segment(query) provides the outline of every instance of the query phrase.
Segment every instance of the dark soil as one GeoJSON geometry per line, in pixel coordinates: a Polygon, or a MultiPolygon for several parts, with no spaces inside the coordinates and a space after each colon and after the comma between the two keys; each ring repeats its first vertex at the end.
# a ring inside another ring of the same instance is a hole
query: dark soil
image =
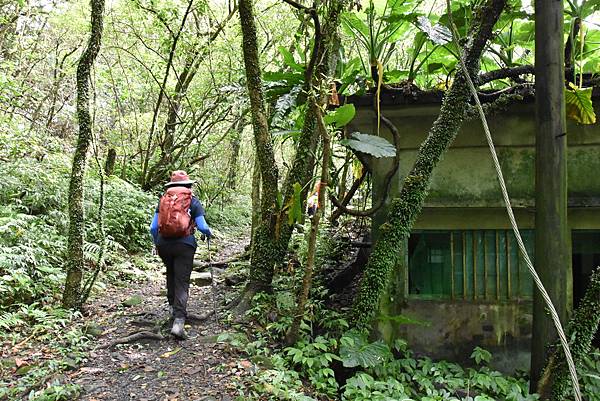
{"type": "MultiPolygon", "coordinates": [[[[183,401],[204,400],[233,400],[237,392],[233,379],[244,374],[245,364],[227,352],[227,346],[216,342],[217,336],[227,329],[222,321],[222,312],[201,322],[192,321],[190,326],[186,325],[188,340],[178,340],[169,334],[170,327],[166,298],[164,276],[158,268],[147,282],[123,288],[111,287],[89,305],[88,312],[90,324],[98,325],[102,332],[98,339],[97,347],[90,353],[88,361],[71,376],[82,388],[81,400],[139,400],[183,401]],[[143,330],[153,331],[153,327],[157,333],[164,335],[164,340],[144,339],[103,349],[115,340],[143,330]],[[123,305],[123,301],[137,295],[143,301],[138,305],[128,307],[123,305]]],[[[217,297],[217,305],[223,304],[225,287],[218,278],[216,288],[191,286],[188,313],[203,315],[213,310],[213,289],[217,297]]],[[[237,253],[243,252],[244,243],[226,244],[216,259],[226,259],[237,253]]]]}

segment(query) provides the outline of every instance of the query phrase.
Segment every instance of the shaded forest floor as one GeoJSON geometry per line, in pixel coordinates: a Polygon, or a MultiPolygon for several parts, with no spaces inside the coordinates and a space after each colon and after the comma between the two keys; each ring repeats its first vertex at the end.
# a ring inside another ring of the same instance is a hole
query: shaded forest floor
{"type": "MultiPolygon", "coordinates": [[[[232,378],[243,374],[244,361],[237,361],[235,356],[227,353],[227,346],[216,342],[218,335],[226,330],[222,314],[218,315],[219,320],[213,315],[202,321],[193,321],[185,327],[188,334],[187,340],[178,340],[169,334],[168,309],[165,294],[165,281],[162,266],[154,271],[147,282],[122,288],[114,287],[108,289],[91,303],[86,314],[88,319],[102,331],[98,338],[97,346],[90,353],[86,363],[70,375],[73,382],[81,387],[81,400],[162,400],[166,401],[185,400],[232,400],[236,394],[236,386],[232,378]],[[148,330],[148,323],[161,325],[160,333],[164,334],[164,340],[146,339],[104,348],[112,342],[141,330],[148,330]],[[126,300],[142,301],[138,304],[128,307],[123,304],[126,300]]],[[[188,312],[197,315],[205,316],[213,310],[213,290],[210,285],[204,286],[191,285],[188,312]]],[[[213,259],[224,260],[242,252],[245,240],[239,239],[226,245],[213,259]]],[[[227,288],[218,277],[216,290],[217,302],[221,305],[227,288]]],[[[199,249],[206,245],[199,243],[199,249]]]]}

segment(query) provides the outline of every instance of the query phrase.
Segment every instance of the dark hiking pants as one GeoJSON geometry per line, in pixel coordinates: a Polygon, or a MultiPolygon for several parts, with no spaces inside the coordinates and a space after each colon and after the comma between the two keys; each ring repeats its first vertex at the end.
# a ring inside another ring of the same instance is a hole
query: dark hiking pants
{"type": "Polygon", "coordinates": [[[173,318],[184,318],[188,315],[186,310],[189,294],[189,286],[190,278],[193,266],[193,261],[195,252],[195,248],[187,244],[181,243],[162,245],[157,247],[158,253],[166,267],[167,296],[169,304],[173,307],[173,318]]]}

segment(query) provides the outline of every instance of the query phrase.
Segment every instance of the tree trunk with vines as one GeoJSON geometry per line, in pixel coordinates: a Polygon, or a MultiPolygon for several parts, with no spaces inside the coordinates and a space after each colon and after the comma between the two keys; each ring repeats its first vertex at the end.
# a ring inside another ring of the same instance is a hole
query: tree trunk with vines
{"type": "MultiPolygon", "coordinates": [[[[317,112],[315,107],[323,107],[327,97],[320,97],[319,104],[314,107],[308,107],[304,120],[304,124],[296,148],[296,153],[290,169],[283,185],[282,192],[284,196],[284,205],[288,204],[294,196],[293,184],[298,183],[302,189],[301,196],[304,201],[310,189],[309,183],[313,177],[316,150],[319,143],[319,136],[317,125],[317,112]]],[[[309,91],[320,86],[323,80],[327,78],[336,67],[337,57],[334,51],[338,37],[338,30],[341,14],[348,1],[331,1],[328,13],[323,25],[322,32],[314,37],[320,42],[315,57],[318,61],[314,73],[306,77],[305,91],[309,91]]],[[[279,252],[275,264],[283,263],[294,227],[288,224],[283,211],[279,221],[281,226],[278,246],[279,252]]]]}
{"type": "Polygon", "coordinates": [[[262,182],[261,212],[259,221],[254,233],[249,276],[249,282],[238,305],[238,311],[245,311],[255,293],[265,290],[270,290],[273,274],[273,263],[277,254],[276,246],[277,242],[276,223],[279,210],[277,205],[278,183],[279,172],[277,166],[265,108],[261,77],[261,71],[259,62],[257,37],[252,0],[239,0],[239,11],[243,40],[243,53],[246,75],[247,87],[250,100],[250,105],[256,153],[259,163],[262,182]]]}
{"type": "MultiPolygon", "coordinates": [[[[585,295],[569,323],[566,335],[570,342],[570,346],[576,367],[580,368],[585,357],[589,355],[592,349],[592,342],[598,330],[600,322],[600,267],[592,273],[585,295]]],[[[553,352],[538,383],[537,392],[541,395],[541,399],[550,399],[554,401],[561,401],[569,398],[572,393],[572,383],[564,352],[558,341],[553,348],[553,352]]]]}
{"type": "MultiPolygon", "coordinates": [[[[369,327],[375,317],[379,307],[381,297],[387,288],[391,277],[392,270],[401,254],[404,242],[408,239],[413,225],[421,211],[428,191],[433,171],[461,128],[470,97],[470,93],[464,75],[458,72],[452,86],[444,98],[439,115],[429,132],[428,136],[421,146],[415,162],[410,172],[406,177],[400,195],[392,201],[386,223],[381,225],[379,239],[375,244],[368,264],[365,270],[353,308],[351,317],[353,325],[357,327],[369,327]]],[[[474,20],[475,24],[470,31],[470,38],[465,46],[465,63],[472,78],[477,76],[480,58],[486,44],[492,33],[493,28],[506,4],[506,0],[487,0],[484,5],[477,10],[474,20]]]]}
{"type": "Polygon", "coordinates": [[[89,94],[91,75],[91,69],[100,49],[103,27],[103,15],[105,4],[104,0],[91,0],[91,32],[87,46],[80,59],[78,64],[76,77],[77,81],[77,115],[79,126],[79,134],[73,160],[68,197],[69,225],[67,253],[67,274],[63,296],[63,306],[67,308],[80,308],[82,278],[84,267],[84,254],[83,247],[85,235],[84,196],[84,178],[87,165],[87,156],[92,136],[92,124],[89,106],[89,94]]]}

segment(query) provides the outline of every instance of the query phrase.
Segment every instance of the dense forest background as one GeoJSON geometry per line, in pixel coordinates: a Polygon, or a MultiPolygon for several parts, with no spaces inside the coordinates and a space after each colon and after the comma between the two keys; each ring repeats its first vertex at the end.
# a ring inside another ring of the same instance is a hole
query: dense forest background
{"type": "MultiPolygon", "coordinates": [[[[130,288],[161,274],[147,228],[170,171],[184,169],[198,182],[195,188],[215,234],[214,251],[219,253],[235,242],[241,249],[224,274],[218,315],[227,315],[228,329],[215,341],[227,348],[228,358],[256,358],[258,370],[241,379],[235,390],[244,399],[443,400],[533,400],[539,397],[527,373],[507,377],[487,367],[491,355],[480,347],[474,350],[472,368],[413,354],[401,338],[388,345],[368,335],[400,241],[406,239],[424,201],[432,171],[465,120],[479,118],[465,79],[465,70],[474,78],[488,113],[501,113],[504,106],[534,93],[535,11],[532,0],[373,0],[265,1],[231,0],[95,0],[91,1],[0,0],[0,340],[2,344],[0,399],[68,400],[82,393],[65,373],[88,361],[98,335],[89,304],[111,288],[130,288]],[[425,179],[407,183],[392,204],[388,224],[367,265],[355,297],[341,306],[328,304],[328,268],[350,261],[352,242],[363,242],[373,214],[383,205],[373,203],[369,159],[388,157],[398,163],[398,149],[375,132],[353,133],[345,128],[357,111],[350,100],[369,94],[378,117],[377,129],[403,134],[380,110],[378,99],[388,91],[401,91],[405,97],[433,93],[445,99],[435,124],[421,164],[416,162],[413,173],[425,179]],[[313,218],[306,217],[306,200],[313,195],[320,207],[313,218]]],[[[600,67],[600,0],[565,1],[561,59],[565,77],[566,116],[581,124],[595,124],[592,94],[600,67]]],[[[589,342],[575,352],[585,399],[600,400],[600,355],[589,342]]],[[[543,398],[563,399],[570,390],[565,365],[541,388],[543,398]]],[[[399,315],[400,323],[419,324],[399,315]]],[[[202,247],[198,259],[211,257],[202,247]]]]}

